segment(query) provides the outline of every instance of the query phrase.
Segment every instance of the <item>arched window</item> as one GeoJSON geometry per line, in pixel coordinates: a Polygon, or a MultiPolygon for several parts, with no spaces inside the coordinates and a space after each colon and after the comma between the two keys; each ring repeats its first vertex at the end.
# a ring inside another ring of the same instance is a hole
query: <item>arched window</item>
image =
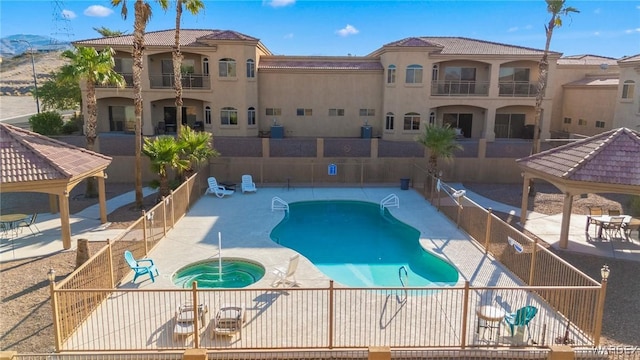
{"type": "Polygon", "coordinates": [[[389,65],[387,72],[387,84],[395,84],[396,80],[396,66],[394,65],[389,65]]]}
{"type": "Polygon", "coordinates": [[[231,107],[223,107],[221,110],[220,115],[221,121],[221,125],[237,125],[238,123],[238,118],[237,111],[235,108],[231,107]]]}
{"type": "Polygon", "coordinates": [[[219,61],[219,77],[236,77],[236,63],[234,59],[228,58],[224,58],[219,61]]]}
{"type": "Polygon", "coordinates": [[[438,64],[434,64],[432,68],[432,82],[436,82],[438,81],[439,73],[439,66],[438,64]]]}
{"type": "Polygon", "coordinates": [[[204,58],[203,61],[202,65],[203,69],[203,74],[205,75],[209,75],[209,62],[208,58],[204,58]]]}
{"type": "Polygon", "coordinates": [[[411,84],[417,84],[422,83],[422,79],[423,67],[420,65],[410,65],[407,67],[406,74],[406,78],[405,82],[411,84]]]}
{"type": "Polygon", "coordinates": [[[248,59],[246,63],[246,74],[247,78],[255,78],[255,61],[252,59],[248,59]]]}
{"type": "Polygon", "coordinates": [[[211,124],[211,108],[210,106],[206,106],[205,109],[205,124],[211,124]]]}
{"type": "Polygon", "coordinates": [[[622,99],[633,99],[634,95],[635,86],[635,82],[632,80],[626,80],[623,85],[622,94],[622,99]]]}
{"type": "Polygon", "coordinates": [[[256,125],[256,112],[254,107],[250,107],[249,106],[247,116],[248,114],[248,125],[256,125]]]}
{"type": "Polygon", "coordinates": [[[409,112],[411,113],[406,113],[404,116],[404,130],[419,130],[420,128],[420,114],[413,112],[409,112]]]}
{"type": "Polygon", "coordinates": [[[435,112],[431,112],[429,116],[429,124],[431,125],[435,125],[436,121],[436,114],[435,112]]]}
{"type": "Polygon", "coordinates": [[[386,115],[385,122],[385,130],[393,130],[394,128],[394,115],[392,112],[388,112],[386,115]]]}

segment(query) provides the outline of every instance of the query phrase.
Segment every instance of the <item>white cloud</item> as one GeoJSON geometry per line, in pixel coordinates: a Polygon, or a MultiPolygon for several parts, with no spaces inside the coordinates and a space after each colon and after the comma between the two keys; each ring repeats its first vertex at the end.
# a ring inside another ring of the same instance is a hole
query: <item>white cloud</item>
{"type": "Polygon", "coordinates": [[[295,36],[294,35],[293,33],[289,33],[283,36],[285,37],[282,38],[287,39],[291,39],[295,36]]]}
{"type": "Polygon", "coordinates": [[[594,10],[594,14],[600,14],[601,12],[601,8],[598,8],[594,10]]]}
{"type": "Polygon", "coordinates": [[[640,32],[640,28],[636,28],[634,29],[628,29],[624,31],[626,32],[624,33],[629,34],[637,32],[640,32]]]}
{"type": "Polygon", "coordinates": [[[94,17],[106,17],[112,14],[113,10],[109,8],[99,5],[92,5],[85,9],[83,13],[87,16],[94,17]]]}
{"type": "Polygon", "coordinates": [[[637,8],[636,9],[640,10],[640,5],[639,5],[635,7],[637,8]]]}
{"type": "Polygon", "coordinates": [[[62,18],[71,20],[72,19],[76,18],[78,16],[73,11],[64,9],[66,10],[62,10],[61,14],[62,18]]]}
{"type": "Polygon", "coordinates": [[[263,2],[272,7],[276,8],[280,7],[284,7],[295,4],[296,0],[267,0],[263,2]]]}
{"type": "Polygon", "coordinates": [[[509,32],[515,32],[519,30],[519,28],[517,27],[512,27],[507,30],[509,32]]]}
{"type": "Polygon", "coordinates": [[[524,28],[524,29],[529,30],[530,30],[534,27],[533,26],[529,24],[530,25],[526,25],[524,28]]]}
{"type": "Polygon", "coordinates": [[[350,36],[348,35],[353,35],[359,33],[359,29],[358,31],[354,26],[347,24],[345,28],[341,29],[336,31],[337,34],[343,37],[350,36]]]}
{"type": "Polygon", "coordinates": [[[599,36],[600,34],[599,30],[598,32],[597,30],[595,33],[594,31],[594,36],[599,36]]]}

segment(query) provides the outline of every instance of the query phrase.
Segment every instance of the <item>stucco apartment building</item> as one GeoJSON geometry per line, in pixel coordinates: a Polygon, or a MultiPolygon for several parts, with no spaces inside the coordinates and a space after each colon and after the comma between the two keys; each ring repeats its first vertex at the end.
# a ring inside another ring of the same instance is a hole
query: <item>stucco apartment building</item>
{"type": "MultiPolygon", "coordinates": [[[[195,128],[212,132],[216,139],[229,139],[216,144],[231,153],[231,138],[237,149],[240,140],[253,138],[326,139],[370,138],[385,142],[412,143],[427,123],[448,124],[458,129],[465,151],[455,157],[519,157],[527,154],[530,146],[520,139],[532,139],[538,66],[543,50],[460,37],[412,37],[385,44],[366,56],[276,56],[257,38],[228,30],[181,30],[180,38],[183,55],[183,122],[195,128]],[[490,147],[505,140],[525,143],[519,151],[490,147]]],[[[542,105],[541,140],[574,134],[588,136],[618,127],[640,128],[640,98],[634,88],[640,80],[640,56],[616,59],[590,55],[563,57],[561,53],[551,51],[548,87],[542,105]]],[[[176,133],[176,114],[172,54],[174,29],[146,33],[142,80],[143,88],[143,134],[147,136],[176,133]]],[[[132,35],[77,41],[75,46],[110,47],[115,50],[116,68],[127,80],[127,88],[104,87],[97,88],[99,133],[133,132],[135,126],[133,104],[132,71],[132,35]]],[[[313,143],[315,157],[324,149],[313,143]]],[[[408,157],[422,152],[414,149],[408,157]]]]}

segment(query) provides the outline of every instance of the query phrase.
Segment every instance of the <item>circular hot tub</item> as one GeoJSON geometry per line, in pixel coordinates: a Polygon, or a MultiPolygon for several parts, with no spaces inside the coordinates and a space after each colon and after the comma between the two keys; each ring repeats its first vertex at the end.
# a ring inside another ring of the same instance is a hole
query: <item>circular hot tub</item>
{"type": "Polygon", "coordinates": [[[214,259],[192,263],[179,269],[173,274],[172,279],[173,283],[178,286],[184,288],[191,288],[194,281],[197,281],[198,288],[242,288],[250,285],[260,280],[265,274],[265,268],[260,264],[250,260],[238,258],[222,258],[222,260],[214,259]],[[222,266],[220,269],[220,262],[222,266]]]}

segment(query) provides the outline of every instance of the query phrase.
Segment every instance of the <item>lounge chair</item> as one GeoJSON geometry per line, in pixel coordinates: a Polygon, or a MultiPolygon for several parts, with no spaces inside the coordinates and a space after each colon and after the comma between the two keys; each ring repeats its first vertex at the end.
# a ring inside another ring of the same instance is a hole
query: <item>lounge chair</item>
{"type": "Polygon", "coordinates": [[[246,321],[246,311],[245,304],[241,303],[241,305],[225,304],[217,311],[212,329],[211,336],[212,340],[217,335],[228,336],[232,336],[240,332],[240,339],[242,336],[242,329],[243,325],[246,321]]]}
{"type": "Polygon", "coordinates": [[[138,260],[134,259],[133,255],[130,251],[126,250],[124,253],[125,260],[129,266],[135,273],[133,280],[134,284],[137,277],[148,273],[153,283],[155,281],[154,272],[156,276],[160,274],[159,273],[152,259],[142,259],[138,260]],[[142,265],[142,263],[146,263],[149,265],[142,265]]]}
{"type": "Polygon", "coordinates": [[[516,328],[521,328],[526,327],[529,339],[531,339],[531,334],[529,326],[530,321],[534,318],[538,311],[537,307],[531,306],[526,306],[517,310],[515,313],[507,314],[504,319],[505,323],[509,326],[511,336],[515,336],[516,328]]]}
{"type": "Polygon", "coordinates": [[[207,190],[207,194],[212,193],[216,195],[217,197],[222,198],[228,195],[232,195],[234,192],[234,190],[230,190],[225,188],[224,186],[220,186],[217,181],[215,177],[209,177],[208,179],[208,183],[209,187],[207,190]]]}
{"type": "Polygon", "coordinates": [[[173,337],[174,341],[178,340],[180,336],[190,336],[196,332],[195,323],[196,315],[198,322],[198,328],[200,329],[206,326],[208,307],[204,304],[200,304],[196,307],[189,303],[178,306],[175,312],[174,319],[174,324],[173,337]]]}
{"type": "Polygon", "coordinates": [[[241,187],[242,193],[249,192],[257,192],[257,189],[255,184],[252,179],[252,175],[242,175],[241,187]]]}
{"type": "Polygon", "coordinates": [[[272,272],[277,278],[272,282],[271,286],[276,287],[281,285],[284,287],[291,287],[299,285],[295,278],[295,272],[296,272],[299,260],[299,254],[297,254],[292,256],[289,260],[288,266],[286,268],[282,267],[276,267],[272,272]]]}

